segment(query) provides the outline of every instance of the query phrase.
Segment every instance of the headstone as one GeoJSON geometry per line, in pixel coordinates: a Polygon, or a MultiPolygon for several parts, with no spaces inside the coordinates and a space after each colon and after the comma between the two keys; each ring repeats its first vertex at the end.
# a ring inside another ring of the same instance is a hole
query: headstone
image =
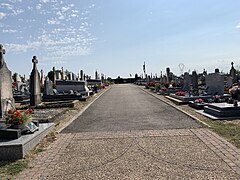
{"type": "Polygon", "coordinates": [[[53,85],[56,85],[56,71],[54,66],[53,69],[53,85]]]}
{"type": "Polygon", "coordinates": [[[232,77],[233,83],[237,83],[237,79],[236,70],[233,66],[233,64],[235,63],[231,62],[232,68],[231,66],[230,75],[232,77]]]}
{"type": "Polygon", "coordinates": [[[61,78],[61,73],[58,69],[57,71],[55,71],[56,76],[56,80],[60,80],[61,78]]]}
{"type": "Polygon", "coordinates": [[[224,76],[219,74],[220,73],[211,73],[213,74],[208,74],[206,77],[206,91],[208,94],[215,95],[223,95],[224,93],[224,76]]]}
{"type": "Polygon", "coordinates": [[[50,81],[47,77],[44,83],[44,95],[53,95],[53,85],[52,81],[50,81]]]}
{"type": "Polygon", "coordinates": [[[80,70],[80,80],[84,80],[83,74],[83,70],[80,70]]]}
{"type": "Polygon", "coordinates": [[[61,80],[65,80],[65,73],[63,67],[61,69],[61,80]]]}
{"type": "Polygon", "coordinates": [[[9,110],[14,108],[15,107],[15,103],[13,98],[12,87],[11,72],[7,67],[6,63],[5,63],[3,54],[5,54],[5,49],[3,49],[3,47],[0,43],[0,118],[2,118],[5,113],[9,110]]]}
{"type": "Polygon", "coordinates": [[[167,82],[165,83],[169,84],[171,80],[170,77],[170,68],[168,66],[166,69],[167,82]]]}
{"type": "Polygon", "coordinates": [[[73,73],[71,73],[72,75],[72,80],[77,80],[77,75],[73,73]]]}
{"type": "Polygon", "coordinates": [[[98,79],[98,73],[96,69],[95,75],[95,79],[98,79]]]}
{"type": "Polygon", "coordinates": [[[163,77],[162,72],[161,70],[160,77],[160,84],[163,84],[163,77]]]}
{"type": "Polygon", "coordinates": [[[68,75],[68,80],[72,80],[72,74],[71,71],[68,75]]]}
{"type": "Polygon", "coordinates": [[[43,70],[41,69],[40,73],[41,71],[41,76],[40,81],[42,87],[44,85],[45,77],[43,70]]]}
{"type": "Polygon", "coordinates": [[[226,78],[226,84],[228,88],[232,87],[233,83],[233,81],[232,77],[228,76],[226,78]]]}
{"type": "Polygon", "coordinates": [[[195,70],[194,72],[193,70],[192,75],[192,89],[194,90],[198,90],[198,76],[195,70]]]}
{"type": "Polygon", "coordinates": [[[31,106],[35,107],[41,103],[41,99],[40,82],[40,77],[39,73],[37,69],[37,65],[38,61],[36,57],[37,56],[33,56],[32,63],[33,63],[33,67],[30,77],[30,106],[31,106]]]}
{"type": "Polygon", "coordinates": [[[183,90],[185,91],[189,91],[190,89],[191,80],[190,76],[188,72],[185,72],[184,75],[184,79],[183,90]]]}

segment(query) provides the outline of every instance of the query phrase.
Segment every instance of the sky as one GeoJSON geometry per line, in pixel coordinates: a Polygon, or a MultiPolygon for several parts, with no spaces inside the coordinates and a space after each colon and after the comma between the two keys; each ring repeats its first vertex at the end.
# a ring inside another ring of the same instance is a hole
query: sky
{"type": "Polygon", "coordinates": [[[230,71],[232,60],[236,69],[240,69],[240,1],[234,0],[203,0],[199,1],[185,0],[72,0],[0,0],[0,43],[6,49],[5,60],[9,69],[20,74],[30,74],[32,67],[32,57],[37,55],[38,63],[38,70],[43,69],[46,74],[54,66],[58,69],[64,68],[77,74],[81,69],[87,74],[93,77],[96,70],[108,77],[128,77],[137,73],[139,75],[143,74],[143,63],[146,63],[146,73],[160,76],[161,70],[165,75],[168,66],[174,74],[180,75],[181,71],[179,67],[180,63],[184,71],[191,71],[195,70],[200,74],[205,68],[210,74],[216,67],[225,73],[230,71]]]}

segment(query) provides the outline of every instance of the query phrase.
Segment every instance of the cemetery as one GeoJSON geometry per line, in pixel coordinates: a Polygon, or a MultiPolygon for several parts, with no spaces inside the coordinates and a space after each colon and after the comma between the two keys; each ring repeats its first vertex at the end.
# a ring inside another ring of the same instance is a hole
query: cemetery
{"type": "Polygon", "coordinates": [[[239,77],[234,67],[234,63],[232,61],[231,66],[229,73],[225,74],[219,72],[219,69],[215,69],[215,73],[207,73],[204,68],[203,72],[198,74],[194,70],[191,75],[187,72],[183,73],[181,76],[177,76],[170,72],[170,68],[166,68],[166,73],[164,76],[161,71],[160,77],[145,74],[145,78],[141,79],[134,83],[137,85],[144,85],[146,89],[161,96],[161,95],[178,105],[188,105],[196,110],[197,112],[214,120],[230,119],[234,119],[239,118],[239,102],[240,98],[239,77]]]}
{"type": "Polygon", "coordinates": [[[40,74],[37,67],[38,61],[37,57],[33,55],[32,62],[33,66],[29,79],[16,73],[13,74],[8,68],[4,56],[6,52],[2,45],[0,45],[0,96],[1,100],[0,109],[0,160],[14,160],[22,158],[45,136],[54,129],[55,123],[59,122],[58,116],[64,113],[68,108],[72,108],[78,105],[79,101],[86,101],[91,96],[100,91],[104,86],[105,80],[103,74],[100,80],[99,75],[96,71],[96,79],[91,79],[91,77],[84,74],[82,69],[79,73],[78,76],[71,72],[65,72],[63,69],[59,70],[55,70],[55,67],[45,76],[42,69],[40,74]]]}
{"type": "MultiPolygon", "coordinates": [[[[96,71],[94,80],[90,76],[83,73],[83,69],[79,71],[78,75],[68,71],[64,71],[63,67],[58,70],[54,67],[45,76],[42,69],[39,74],[38,65],[38,59],[34,55],[32,59],[32,70],[29,78],[10,71],[4,58],[5,50],[1,44],[0,49],[0,88],[1,107],[0,116],[0,159],[7,161],[15,160],[24,158],[45,136],[54,131],[55,125],[63,121],[62,116],[68,109],[77,107],[80,101],[86,101],[104,88],[110,84],[104,76],[96,71]]],[[[127,83],[133,83],[138,86],[142,86],[148,91],[160,97],[164,97],[178,105],[189,105],[195,112],[205,116],[214,120],[225,120],[240,118],[240,104],[239,99],[240,89],[238,85],[239,78],[231,62],[232,67],[229,74],[221,74],[217,68],[214,73],[207,73],[205,70],[198,74],[195,70],[190,75],[187,71],[178,77],[167,67],[165,76],[161,71],[160,76],[147,75],[141,76],[135,75],[135,78],[117,78],[113,80],[116,84],[127,83]]]]}

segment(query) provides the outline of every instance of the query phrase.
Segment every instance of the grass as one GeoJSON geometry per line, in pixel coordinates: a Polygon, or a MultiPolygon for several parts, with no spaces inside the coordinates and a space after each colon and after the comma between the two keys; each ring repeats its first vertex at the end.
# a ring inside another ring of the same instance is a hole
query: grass
{"type": "Polygon", "coordinates": [[[24,159],[22,160],[8,162],[6,161],[0,161],[0,179],[13,179],[14,175],[18,174],[19,173],[24,169],[27,167],[28,161],[29,160],[24,159]]]}
{"type": "Polygon", "coordinates": [[[218,121],[213,121],[211,122],[207,123],[211,125],[212,130],[221,136],[225,138],[230,142],[236,146],[236,147],[240,148],[240,124],[237,124],[230,121],[222,121],[224,122],[218,121]]]}
{"type": "Polygon", "coordinates": [[[15,174],[16,175],[28,167],[29,162],[39,153],[45,151],[47,146],[54,141],[55,141],[56,137],[54,132],[52,132],[43,139],[33,150],[29,152],[27,156],[23,159],[22,159],[15,161],[0,161],[0,179],[14,179],[15,174]]]}

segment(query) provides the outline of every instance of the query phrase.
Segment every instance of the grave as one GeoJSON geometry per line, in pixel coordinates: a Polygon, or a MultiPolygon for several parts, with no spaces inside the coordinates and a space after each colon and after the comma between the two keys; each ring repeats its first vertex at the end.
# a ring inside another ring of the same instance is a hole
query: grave
{"type": "Polygon", "coordinates": [[[235,107],[233,104],[225,103],[226,102],[222,103],[212,103],[207,106],[204,107],[204,111],[201,111],[199,112],[206,116],[212,119],[218,120],[225,119],[235,119],[240,118],[240,102],[238,102],[238,106],[235,107]]]}
{"type": "Polygon", "coordinates": [[[8,69],[6,64],[4,60],[5,49],[3,49],[3,45],[0,44],[0,118],[2,118],[4,114],[14,107],[14,104],[15,102],[13,97],[12,88],[11,71],[8,69]]]}
{"type": "Polygon", "coordinates": [[[60,80],[57,80],[56,83],[56,87],[55,92],[53,88],[52,90],[51,82],[46,82],[43,98],[44,101],[57,101],[76,100],[85,101],[90,94],[90,92],[87,86],[87,85],[86,81],[68,80],[64,81],[60,80]]]}
{"type": "MultiPolygon", "coordinates": [[[[51,131],[52,131],[54,127],[54,123],[42,123],[44,124],[39,124],[39,130],[32,134],[25,135],[18,138],[19,139],[7,140],[0,140],[0,160],[15,160],[23,158],[31,149],[33,149],[36,144],[45,136],[51,131]]],[[[16,137],[16,133],[17,133],[16,131],[15,135],[16,137]]],[[[19,130],[14,130],[17,131],[19,130]]]]}
{"type": "Polygon", "coordinates": [[[32,63],[33,63],[33,67],[30,77],[30,106],[35,107],[41,103],[41,98],[40,81],[40,77],[39,73],[37,69],[37,65],[38,61],[36,57],[37,56],[33,56],[32,63]]]}
{"type": "Polygon", "coordinates": [[[218,95],[222,96],[224,93],[224,76],[219,74],[220,73],[217,72],[209,74],[206,76],[206,90],[207,94],[212,95],[218,95]]]}

